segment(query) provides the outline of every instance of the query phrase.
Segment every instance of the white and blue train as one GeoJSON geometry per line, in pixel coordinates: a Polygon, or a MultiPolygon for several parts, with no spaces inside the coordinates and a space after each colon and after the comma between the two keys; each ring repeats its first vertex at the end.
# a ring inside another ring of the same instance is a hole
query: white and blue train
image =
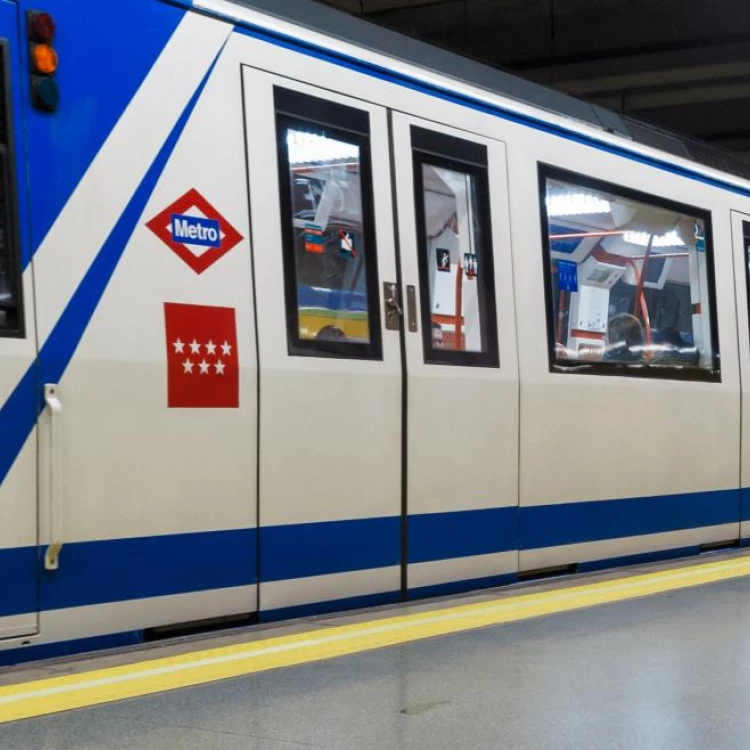
{"type": "Polygon", "coordinates": [[[743,543],[750,535],[750,345],[747,286],[750,184],[733,160],[308,2],[257,0],[45,0],[41,9],[24,0],[0,0],[0,164],[0,662],[140,641],[165,626],[247,617],[263,621],[495,585],[543,570],[580,570],[743,543]]]}

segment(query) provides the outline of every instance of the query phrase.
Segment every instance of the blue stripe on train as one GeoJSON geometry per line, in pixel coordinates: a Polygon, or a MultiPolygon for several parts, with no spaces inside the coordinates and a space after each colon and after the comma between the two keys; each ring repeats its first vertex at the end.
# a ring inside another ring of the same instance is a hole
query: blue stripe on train
{"type": "Polygon", "coordinates": [[[408,562],[416,563],[509,551],[518,549],[518,520],[519,510],[517,506],[490,508],[490,509],[411,515],[408,520],[408,562]]]}
{"type": "MultiPolygon", "coordinates": [[[[41,574],[40,609],[44,610],[248,585],[261,581],[277,581],[399,565],[401,518],[379,518],[276,526],[261,529],[259,543],[256,529],[246,529],[73,543],[63,547],[60,570],[41,574]]],[[[515,507],[416,515],[409,519],[409,561],[413,563],[459,558],[518,549],[519,529],[521,550],[659,533],[739,522],[739,491],[725,491],[520,508],[515,507]]],[[[0,617],[36,610],[36,603],[31,594],[38,559],[36,548],[0,550],[0,573],[3,580],[0,617]]]]}
{"type": "Polygon", "coordinates": [[[78,543],[63,546],[59,571],[43,571],[41,586],[42,609],[56,609],[115,601],[144,598],[247,585],[256,582],[256,550],[257,534],[253,528],[227,531],[194,533],[78,543]]]}
{"type": "Polygon", "coordinates": [[[17,548],[0,550],[0,616],[6,616],[34,612],[38,610],[36,578],[41,559],[38,549],[34,547],[17,548]]]}
{"type": "MultiPolygon", "coordinates": [[[[62,547],[60,568],[56,571],[41,571],[40,592],[41,610],[48,610],[246,585],[256,582],[256,549],[257,535],[255,529],[234,530],[72,543],[62,547]]],[[[36,593],[33,581],[41,559],[34,547],[0,550],[0,617],[36,611],[36,593]]]]}
{"type": "Polygon", "coordinates": [[[262,528],[260,532],[260,573],[262,581],[275,581],[400,565],[400,537],[401,519],[397,517],[376,518],[286,525],[262,528]]]}
{"type": "Polygon", "coordinates": [[[525,507],[521,509],[521,549],[534,549],[703,527],[738,522],[740,518],[740,490],[720,490],[716,491],[663,496],[525,507]]]}

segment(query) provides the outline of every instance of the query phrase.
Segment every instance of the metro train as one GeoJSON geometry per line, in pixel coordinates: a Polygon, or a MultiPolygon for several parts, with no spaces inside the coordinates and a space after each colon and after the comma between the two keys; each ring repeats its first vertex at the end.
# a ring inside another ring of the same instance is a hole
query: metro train
{"type": "Polygon", "coordinates": [[[0,256],[0,663],[140,642],[182,629],[289,618],[494,586],[545,573],[580,571],[743,544],[750,538],[750,337],[749,333],[750,171],[742,161],[304,0],[76,0],[0,0],[2,221],[0,256]]]}

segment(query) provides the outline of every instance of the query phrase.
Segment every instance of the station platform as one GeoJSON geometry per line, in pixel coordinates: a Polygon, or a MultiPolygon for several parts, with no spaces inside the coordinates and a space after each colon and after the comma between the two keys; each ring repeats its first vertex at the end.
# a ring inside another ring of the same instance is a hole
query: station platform
{"type": "Polygon", "coordinates": [[[737,748],[747,746],[750,718],[750,552],[738,551],[664,564],[531,583],[452,598],[221,633],[75,659],[51,661],[0,672],[0,749],[33,750],[149,748],[288,750],[311,748],[471,748],[477,750],[504,748],[681,748],[737,748]]]}

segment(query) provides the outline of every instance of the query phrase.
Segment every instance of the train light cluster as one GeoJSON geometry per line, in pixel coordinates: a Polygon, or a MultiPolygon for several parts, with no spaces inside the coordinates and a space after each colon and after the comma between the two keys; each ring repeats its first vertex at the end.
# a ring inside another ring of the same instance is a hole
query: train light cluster
{"type": "Polygon", "coordinates": [[[54,20],[49,13],[38,11],[27,11],[27,29],[29,44],[30,81],[31,101],[34,107],[45,112],[53,112],[57,109],[59,102],[59,91],[55,76],[59,62],[57,53],[52,44],[56,29],[54,20]]]}

